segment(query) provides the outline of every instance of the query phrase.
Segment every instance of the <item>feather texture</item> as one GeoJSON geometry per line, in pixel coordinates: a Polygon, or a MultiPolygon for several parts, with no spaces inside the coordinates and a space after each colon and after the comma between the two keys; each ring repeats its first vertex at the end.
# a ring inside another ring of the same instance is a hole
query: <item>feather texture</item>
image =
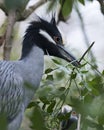
{"type": "MultiPolygon", "coordinates": [[[[59,46],[63,46],[62,42],[62,38],[60,33],[55,23],[55,19],[52,18],[51,22],[48,22],[40,18],[39,17],[39,21],[37,21],[31,22],[29,27],[27,28],[26,33],[24,37],[23,42],[22,52],[20,60],[14,61],[0,61],[0,114],[2,113],[6,114],[7,120],[7,130],[18,130],[21,124],[24,112],[26,108],[30,102],[33,97],[36,90],[39,87],[41,79],[42,79],[44,63],[44,54],[47,54],[47,52],[52,56],[56,56],[60,58],[62,58],[70,62],[70,54],[64,50],[64,48],[59,46]],[[46,35],[40,34],[40,30],[41,30],[47,33],[52,40],[48,39],[46,35]]],[[[72,56],[71,61],[75,60],[74,56],[73,58],[72,56]]],[[[77,61],[76,62],[78,65],[77,61]]]]}
{"type": "Polygon", "coordinates": [[[5,113],[9,122],[13,120],[18,113],[21,108],[21,107],[23,100],[23,82],[21,77],[16,74],[14,70],[15,70],[15,64],[14,64],[10,62],[5,61],[1,61],[0,64],[0,112],[5,112],[4,115],[5,113]]]}
{"type": "Polygon", "coordinates": [[[7,118],[8,128],[7,130],[18,130],[20,126],[23,116],[25,110],[27,106],[30,102],[33,97],[36,90],[39,86],[42,76],[43,72],[44,60],[44,54],[43,50],[36,46],[34,46],[28,56],[21,60],[15,61],[0,61],[0,114],[3,113],[5,114],[7,118]]]}

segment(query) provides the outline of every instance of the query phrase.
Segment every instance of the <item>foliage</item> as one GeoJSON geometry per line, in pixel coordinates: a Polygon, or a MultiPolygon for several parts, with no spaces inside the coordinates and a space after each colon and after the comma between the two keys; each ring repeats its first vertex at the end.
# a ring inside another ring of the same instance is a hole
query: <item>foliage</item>
{"type": "MultiPolygon", "coordinates": [[[[61,111],[61,107],[65,104],[67,104],[73,107],[76,111],[76,112],[81,114],[81,130],[92,130],[90,129],[99,130],[103,130],[104,128],[104,118],[103,120],[104,114],[103,110],[104,104],[104,99],[103,101],[104,95],[104,80],[103,75],[104,77],[104,70],[101,74],[96,67],[89,62],[84,59],[86,58],[83,58],[82,64],[77,68],[72,66],[71,64],[64,61],[62,61],[58,59],[52,59],[54,66],[54,68],[50,68],[53,66],[51,66],[45,69],[45,71],[41,85],[41,88],[37,91],[36,95],[37,99],[34,104],[30,106],[32,107],[39,108],[39,114],[40,116],[40,112],[44,118],[44,124],[46,128],[46,129],[51,130],[55,130],[53,129],[59,130],[59,126],[60,122],[64,119],[67,119],[69,115],[63,116],[58,113],[61,111]]],[[[37,119],[33,113],[32,116],[36,122],[37,119]]]]}
{"type": "Polygon", "coordinates": [[[25,8],[29,0],[14,0],[8,1],[10,0],[4,0],[4,4],[7,10],[14,9],[23,11],[25,8]]]}
{"type": "MultiPolygon", "coordinates": [[[[53,65],[46,67],[43,78],[41,83],[41,87],[38,90],[36,94],[36,99],[35,101],[31,103],[30,108],[34,107],[32,115],[30,116],[30,120],[32,116],[32,118],[31,123],[34,124],[34,121],[38,120],[34,113],[35,109],[39,109],[39,117],[43,120],[42,122],[45,130],[59,130],[61,121],[67,119],[70,115],[70,113],[69,113],[65,115],[64,116],[59,114],[63,105],[67,104],[73,107],[76,111],[76,112],[81,114],[81,120],[80,124],[81,130],[93,130],[91,129],[98,130],[103,130],[104,128],[104,118],[103,120],[104,114],[103,110],[104,104],[104,100],[103,102],[104,94],[104,80],[103,75],[104,77],[104,71],[100,73],[96,65],[96,61],[93,62],[95,63],[91,63],[83,57],[86,55],[83,55],[81,60],[82,60],[81,64],[78,68],[74,67],[69,63],[60,60],[55,58],[52,59],[53,65]]],[[[75,0],[60,0],[61,8],[62,13],[65,18],[71,13],[75,0]]],[[[84,5],[85,4],[84,0],[77,0],[84,5]]],[[[54,5],[54,1],[52,1],[52,6],[49,7],[55,6],[54,5]]],[[[35,125],[33,129],[33,130],[36,129],[35,125]]]]}
{"type": "Polygon", "coordinates": [[[71,13],[73,6],[74,2],[80,1],[79,2],[84,5],[85,4],[85,0],[60,0],[60,5],[61,3],[62,8],[61,8],[63,16],[66,17],[71,13]]]}
{"type": "Polygon", "coordinates": [[[6,114],[2,113],[0,113],[0,129],[5,130],[7,129],[7,125],[6,114]]]}
{"type": "MultiPolygon", "coordinates": [[[[29,116],[30,122],[31,120],[30,128],[33,130],[55,130],[53,129],[59,130],[59,125],[61,121],[67,119],[70,115],[70,113],[67,114],[63,116],[59,114],[63,105],[67,104],[73,107],[76,111],[76,112],[81,114],[81,130],[103,130],[104,128],[104,118],[103,120],[104,114],[103,108],[104,106],[104,99],[103,101],[104,95],[104,70],[103,72],[99,72],[96,66],[91,63],[83,58],[82,61],[81,65],[77,68],[66,62],[55,58],[53,58],[52,61],[54,65],[46,67],[41,84],[41,86],[38,90],[35,97],[36,99],[32,102],[29,104],[28,109],[33,108],[32,114],[29,116]]],[[[55,1],[51,0],[51,4],[49,8],[51,8],[55,5],[57,1],[61,4],[61,11],[64,18],[68,17],[70,14],[72,10],[74,3],[75,2],[79,1],[80,3],[84,5],[86,1],[82,0],[57,0],[55,1]]],[[[22,12],[26,6],[28,2],[28,0],[12,0],[12,2],[8,0],[5,0],[5,5],[7,10],[12,9],[16,9],[22,12]]],[[[1,121],[0,128],[1,128],[5,130],[6,122],[4,117],[0,117],[0,123],[1,121]]]]}

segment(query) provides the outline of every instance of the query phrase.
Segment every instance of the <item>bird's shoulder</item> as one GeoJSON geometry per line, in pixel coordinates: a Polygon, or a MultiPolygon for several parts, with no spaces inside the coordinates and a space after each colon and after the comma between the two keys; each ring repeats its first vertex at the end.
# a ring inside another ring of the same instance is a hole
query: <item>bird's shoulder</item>
{"type": "MultiPolygon", "coordinates": [[[[12,85],[14,82],[16,85],[17,81],[18,83],[21,82],[22,84],[22,79],[21,74],[20,76],[18,72],[16,72],[16,66],[15,62],[11,61],[0,61],[0,80],[2,81],[5,80],[5,83],[8,82],[12,81],[12,85]]],[[[1,81],[0,83],[1,86],[1,81]]]]}
{"type": "Polygon", "coordinates": [[[23,83],[22,79],[20,75],[16,74],[15,69],[15,64],[14,62],[6,61],[0,61],[0,112],[2,111],[6,113],[8,118],[8,120],[12,120],[16,115],[21,108],[21,106],[23,102],[23,96],[24,92],[23,87],[23,83]]]}
{"type": "Polygon", "coordinates": [[[23,89],[23,80],[21,76],[21,74],[20,76],[18,72],[16,72],[15,66],[16,68],[15,63],[16,62],[8,61],[0,61],[0,91],[1,91],[0,93],[6,93],[7,90],[7,94],[12,93],[10,92],[16,90],[15,93],[16,95],[20,94],[18,95],[22,95],[23,91],[22,93],[23,89]]]}

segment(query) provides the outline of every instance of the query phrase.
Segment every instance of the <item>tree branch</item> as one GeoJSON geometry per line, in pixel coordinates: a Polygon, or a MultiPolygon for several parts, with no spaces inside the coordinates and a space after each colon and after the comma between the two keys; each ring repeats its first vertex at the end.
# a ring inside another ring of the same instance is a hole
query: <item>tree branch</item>
{"type": "Polygon", "coordinates": [[[89,51],[91,49],[95,42],[93,42],[85,52],[82,56],[79,61],[79,63],[82,61],[85,56],[89,51]]]}
{"type": "MultiPolygon", "coordinates": [[[[35,10],[46,2],[48,1],[46,0],[41,0],[39,1],[33,5],[31,6],[27,9],[26,8],[22,14],[19,14],[19,18],[18,16],[17,20],[20,21],[24,20],[32,14],[35,10]]],[[[20,11],[20,13],[21,13],[21,12],[20,11]]]]}
{"type": "Polygon", "coordinates": [[[14,10],[10,10],[8,13],[8,21],[7,28],[5,36],[4,48],[3,59],[5,60],[9,60],[10,59],[10,55],[12,46],[12,42],[11,41],[12,38],[11,33],[12,35],[14,25],[16,21],[16,11],[14,10]]]}
{"type": "MultiPolygon", "coordinates": [[[[86,31],[83,19],[81,14],[77,3],[76,2],[75,7],[76,11],[78,15],[81,25],[81,28],[85,39],[85,43],[88,48],[89,48],[90,44],[89,46],[89,41],[86,31]]],[[[90,58],[92,63],[95,64],[96,68],[97,66],[95,60],[96,59],[92,51],[90,51],[89,54],[90,54],[90,58]]]]}
{"type": "Polygon", "coordinates": [[[12,47],[12,36],[13,28],[17,20],[18,21],[24,20],[28,17],[39,7],[46,2],[48,1],[46,0],[41,0],[39,1],[33,5],[29,7],[30,8],[26,10],[26,8],[23,12],[22,14],[20,9],[20,12],[18,8],[16,9],[6,10],[4,3],[5,2],[0,2],[0,7],[5,13],[8,17],[8,22],[6,27],[7,27],[5,35],[5,37],[1,37],[0,42],[0,44],[1,46],[4,41],[4,45],[3,58],[4,60],[8,60],[10,59],[10,55],[12,47]]]}

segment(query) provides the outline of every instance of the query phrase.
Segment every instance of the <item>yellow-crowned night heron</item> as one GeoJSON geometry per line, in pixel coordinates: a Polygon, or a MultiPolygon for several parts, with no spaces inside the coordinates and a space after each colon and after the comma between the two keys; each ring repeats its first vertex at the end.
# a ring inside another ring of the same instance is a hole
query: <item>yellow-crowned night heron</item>
{"type": "Polygon", "coordinates": [[[77,126],[78,119],[78,115],[77,114],[72,107],[68,105],[64,105],[62,108],[62,110],[60,114],[64,115],[64,117],[67,113],[69,115],[70,114],[69,118],[67,119],[62,120],[60,126],[60,130],[73,130],[71,129],[76,130],[77,126]]]}
{"type": "Polygon", "coordinates": [[[0,113],[5,113],[6,115],[8,126],[7,130],[18,130],[21,124],[24,112],[27,106],[30,102],[33,97],[34,94],[40,83],[42,77],[44,64],[44,54],[48,54],[52,56],[56,56],[57,57],[62,58],[70,62],[73,61],[73,65],[77,65],[79,64],[71,54],[65,50],[62,42],[62,38],[60,33],[57,27],[56,26],[55,20],[53,17],[50,22],[48,22],[40,18],[38,18],[38,20],[31,22],[29,26],[26,31],[23,42],[22,53],[20,60],[16,61],[0,61],[0,113]]]}

